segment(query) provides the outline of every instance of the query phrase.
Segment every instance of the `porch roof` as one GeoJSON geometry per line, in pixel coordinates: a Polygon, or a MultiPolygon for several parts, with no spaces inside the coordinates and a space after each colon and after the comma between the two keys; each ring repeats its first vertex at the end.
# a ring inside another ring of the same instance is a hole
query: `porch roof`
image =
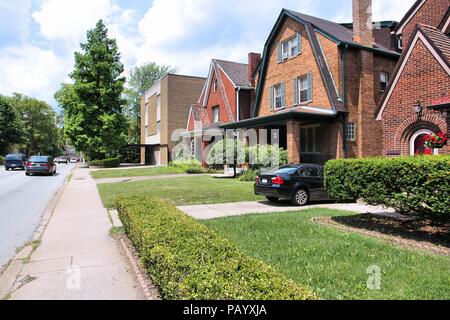
{"type": "Polygon", "coordinates": [[[239,129],[252,128],[257,126],[272,125],[283,121],[292,120],[305,121],[328,122],[333,120],[337,118],[337,114],[333,112],[325,112],[305,110],[300,108],[294,108],[289,110],[280,112],[269,116],[259,117],[249,119],[231,123],[224,124],[219,127],[226,129],[239,129]]]}

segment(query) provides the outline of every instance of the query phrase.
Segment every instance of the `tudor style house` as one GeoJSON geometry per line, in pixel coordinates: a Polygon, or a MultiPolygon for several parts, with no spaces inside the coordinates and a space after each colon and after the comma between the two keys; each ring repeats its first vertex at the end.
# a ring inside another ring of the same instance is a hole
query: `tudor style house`
{"type": "Polygon", "coordinates": [[[187,115],[190,105],[196,101],[205,83],[205,78],[178,75],[174,74],[167,74],[152,87],[148,89],[141,98],[141,164],[162,165],[168,165],[171,160],[171,154],[176,142],[172,141],[172,133],[185,127],[187,119],[187,115]]]}
{"type": "Polygon", "coordinates": [[[450,154],[450,146],[445,146],[441,149],[429,149],[425,147],[425,139],[432,133],[443,132],[449,134],[450,118],[449,113],[450,101],[450,0],[421,0],[416,2],[396,28],[395,33],[401,37],[404,48],[402,56],[392,76],[389,85],[376,113],[377,120],[382,124],[383,132],[383,155],[392,156],[426,154],[450,154]]]}
{"type": "Polygon", "coordinates": [[[205,156],[203,152],[209,144],[213,143],[213,137],[208,137],[208,133],[213,129],[219,129],[221,125],[232,122],[241,121],[250,117],[251,105],[254,95],[255,90],[254,75],[261,59],[261,55],[256,53],[249,53],[248,58],[248,64],[239,63],[214,59],[211,63],[208,76],[197,103],[190,107],[187,125],[187,135],[192,138],[197,133],[198,136],[202,135],[204,138],[192,139],[191,151],[196,158],[205,160],[205,156]]]}
{"type": "Polygon", "coordinates": [[[288,10],[283,9],[265,45],[263,56],[256,77],[257,89],[250,119],[222,125],[223,128],[238,129],[278,129],[280,146],[287,149],[290,161],[295,163],[304,162],[323,163],[333,158],[376,156],[381,154],[382,136],[381,124],[375,120],[374,113],[400,56],[397,39],[393,33],[396,23],[390,22],[372,23],[371,0],[353,0],[353,24],[340,24],[288,10]]]}

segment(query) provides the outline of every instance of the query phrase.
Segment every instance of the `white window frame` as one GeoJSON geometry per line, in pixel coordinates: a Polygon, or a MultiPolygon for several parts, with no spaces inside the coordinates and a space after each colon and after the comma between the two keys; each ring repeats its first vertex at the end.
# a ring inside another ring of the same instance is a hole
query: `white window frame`
{"type": "Polygon", "coordinates": [[[273,86],[273,102],[274,110],[278,110],[283,109],[283,100],[282,83],[273,86]],[[279,91],[279,96],[277,96],[277,88],[279,91]],[[279,105],[281,106],[278,106],[277,99],[279,99],[279,105]]]}
{"type": "Polygon", "coordinates": [[[346,133],[345,131],[346,140],[349,141],[356,141],[356,124],[352,122],[347,122],[345,128],[346,133]]]}
{"type": "Polygon", "coordinates": [[[381,91],[385,91],[387,88],[389,83],[390,75],[388,72],[383,71],[381,72],[380,73],[380,89],[381,91]],[[385,87],[383,89],[382,84],[383,83],[385,83],[385,87]],[[385,77],[385,82],[383,81],[383,77],[385,77]]]}
{"type": "Polygon", "coordinates": [[[218,83],[218,79],[216,79],[218,78],[214,79],[213,85],[213,89],[214,93],[217,93],[218,83]]]}
{"type": "MultiPolygon", "coordinates": [[[[302,104],[306,104],[312,102],[312,99],[308,99],[309,93],[309,91],[312,91],[312,86],[309,86],[308,79],[308,75],[306,75],[298,78],[298,101],[300,105],[302,104]],[[306,94],[307,98],[304,102],[302,99],[302,91],[305,91],[306,89],[306,94]],[[306,83],[306,88],[304,89],[302,85],[303,83],[304,80],[306,83]]],[[[312,93],[311,96],[312,98],[312,93]]]]}
{"type": "Polygon", "coordinates": [[[281,41],[280,46],[281,44],[281,61],[285,61],[291,58],[298,56],[301,52],[300,53],[299,41],[301,41],[301,37],[300,39],[298,38],[302,36],[299,32],[295,37],[287,39],[288,40],[281,41]],[[293,51],[293,48],[297,48],[297,49],[294,55],[293,51]]]}
{"type": "Polygon", "coordinates": [[[399,35],[397,39],[398,43],[398,49],[402,49],[401,50],[403,49],[403,38],[402,34],[400,35],[399,35]]]}
{"type": "Polygon", "coordinates": [[[298,41],[297,37],[295,37],[289,40],[289,51],[290,57],[293,57],[298,55],[299,54],[298,41]],[[294,54],[293,50],[295,47],[297,50],[294,54]]]}
{"type": "Polygon", "coordinates": [[[220,121],[220,108],[217,106],[216,106],[212,108],[212,122],[215,123],[221,122],[220,121]],[[215,114],[215,111],[217,111],[217,114],[215,114]],[[216,118],[217,116],[217,120],[216,118]]]}

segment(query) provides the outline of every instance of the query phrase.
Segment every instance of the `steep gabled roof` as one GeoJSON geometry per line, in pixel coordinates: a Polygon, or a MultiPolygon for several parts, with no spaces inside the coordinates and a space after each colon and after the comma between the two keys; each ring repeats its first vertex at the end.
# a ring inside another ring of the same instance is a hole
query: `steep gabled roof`
{"type": "Polygon", "coordinates": [[[450,24],[450,5],[438,28],[445,33],[445,31],[449,28],[450,24]]]}
{"type": "Polygon", "coordinates": [[[317,31],[336,43],[336,45],[343,45],[360,49],[374,52],[397,59],[401,55],[394,51],[387,49],[380,45],[375,44],[374,48],[364,46],[353,41],[353,32],[341,24],[299,13],[291,10],[283,9],[280,14],[265,44],[264,51],[259,71],[260,71],[255,100],[252,109],[252,117],[256,117],[259,109],[263,86],[264,86],[266,72],[269,58],[270,48],[286,18],[291,18],[304,26],[307,31],[307,35],[310,43],[330,101],[335,112],[346,112],[343,102],[338,96],[337,89],[333,81],[331,73],[327,65],[325,57],[316,34],[317,31]]]}
{"type": "Polygon", "coordinates": [[[404,27],[412,18],[423,5],[428,0],[416,0],[416,1],[413,5],[408,11],[399,23],[395,29],[395,33],[398,35],[402,33],[404,27]]]}
{"type": "MultiPolygon", "coordinates": [[[[313,27],[322,33],[326,35],[336,42],[341,43],[345,43],[351,46],[361,47],[361,45],[353,40],[353,31],[344,25],[342,24],[319,18],[300,13],[290,10],[285,11],[289,13],[304,22],[307,22],[313,25],[313,27]]],[[[398,55],[398,53],[386,47],[375,39],[374,45],[374,49],[378,49],[382,53],[398,55]]],[[[365,48],[369,49],[368,47],[365,48]]]]}
{"type": "Polygon", "coordinates": [[[248,77],[248,65],[246,64],[233,62],[229,61],[219,60],[216,59],[214,60],[217,64],[229,78],[235,87],[251,87],[248,77]]]}
{"type": "Polygon", "coordinates": [[[204,127],[210,124],[209,116],[207,112],[206,108],[200,105],[192,105],[189,112],[189,117],[187,126],[187,130],[189,130],[190,123],[192,118],[194,121],[194,126],[198,123],[202,123],[202,127],[204,127]]]}
{"type": "Polygon", "coordinates": [[[382,119],[382,115],[389,100],[401,76],[410,56],[414,50],[418,40],[422,41],[430,52],[436,59],[436,63],[439,63],[450,76],[450,38],[437,28],[428,25],[418,24],[415,28],[408,46],[404,51],[400,60],[394,72],[390,82],[380,102],[375,115],[378,121],[382,119]]]}

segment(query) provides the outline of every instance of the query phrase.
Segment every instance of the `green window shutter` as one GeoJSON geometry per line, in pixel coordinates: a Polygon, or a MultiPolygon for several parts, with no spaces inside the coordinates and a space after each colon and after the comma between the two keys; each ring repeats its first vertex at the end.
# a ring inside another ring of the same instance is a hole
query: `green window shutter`
{"type": "Polygon", "coordinates": [[[273,111],[274,109],[274,90],[273,86],[270,86],[269,90],[270,102],[270,111],[273,111]]]}
{"type": "Polygon", "coordinates": [[[308,101],[312,101],[313,99],[313,85],[312,72],[309,72],[307,76],[308,86],[308,101]]]}
{"type": "Polygon", "coordinates": [[[301,54],[302,52],[302,35],[300,31],[297,35],[298,48],[297,51],[298,49],[298,54],[301,54]]]}
{"type": "Polygon", "coordinates": [[[282,42],[278,43],[277,47],[278,53],[278,63],[281,63],[282,61],[282,48],[281,43],[282,42]]]}
{"type": "Polygon", "coordinates": [[[283,109],[285,106],[285,84],[283,83],[281,83],[281,89],[282,107],[283,109]]]}
{"type": "Polygon", "coordinates": [[[299,99],[299,93],[298,88],[299,90],[298,83],[298,78],[296,78],[293,80],[294,94],[294,106],[298,106],[299,102],[298,99],[299,101],[298,97],[299,99]]]}

